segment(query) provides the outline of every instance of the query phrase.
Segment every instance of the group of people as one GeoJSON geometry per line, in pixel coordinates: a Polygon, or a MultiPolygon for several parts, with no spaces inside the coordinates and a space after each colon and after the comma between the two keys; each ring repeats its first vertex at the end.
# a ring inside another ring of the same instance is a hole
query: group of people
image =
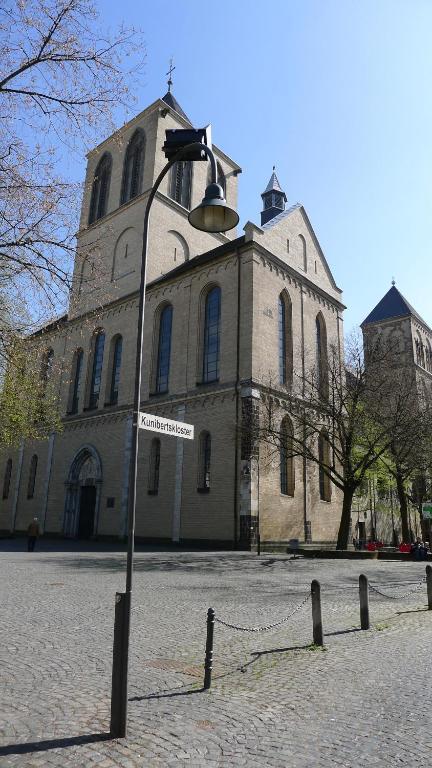
{"type": "MultiPolygon", "coordinates": [[[[399,546],[399,551],[403,553],[409,553],[413,556],[415,560],[426,560],[428,552],[430,551],[429,542],[423,542],[421,538],[417,537],[413,543],[401,543],[399,546]]],[[[384,543],[381,541],[377,541],[370,539],[365,542],[355,537],[353,539],[353,547],[358,550],[365,549],[369,551],[375,551],[384,547],[384,543]]]]}
{"type": "Polygon", "coordinates": [[[416,540],[411,546],[410,552],[413,555],[415,560],[426,560],[429,549],[429,542],[423,542],[419,536],[416,540]]]}

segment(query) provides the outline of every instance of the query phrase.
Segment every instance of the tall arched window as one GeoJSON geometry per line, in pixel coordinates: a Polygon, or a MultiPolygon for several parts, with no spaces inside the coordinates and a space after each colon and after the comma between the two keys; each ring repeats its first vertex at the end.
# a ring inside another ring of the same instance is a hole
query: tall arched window
{"type": "Polygon", "coordinates": [[[6,464],[4,479],[3,490],[3,500],[8,499],[10,490],[11,477],[12,471],[12,460],[13,459],[9,458],[6,464]]]}
{"type": "Polygon", "coordinates": [[[416,341],[416,360],[417,364],[424,368],[425,368],[425,359],[424,346],[421,338],[419,334],[417,334],[416,341]]]}
{"type": "Polygon", "coordinates": [[[290,386],[292,382],[293,352],[292,325],[292,305],[289,296],[285,290],[279,295],[278,308],[279,355],[279,377],[280,383],[290,386]]]}
{"type": "Polygon", "coordinates": [[[168,392],[170,363],[172,324],[173,309],[171,305],[166,305],[160,314],[159,323],[158,345],[157,356],[156,379],[155,383],[156,393],[168,392]]]}
{"type": "Polygon", "coordinates": [[[109,391],[109,404],[113,405],[117,404],[118,400],[122,351],[122,336],[117,336],[112,340],[111,361],[110,390],[109,391]]]}
{"type": "Polygon", "coordinates": [[[317,384],[321,397],[327,399],[329,394],[328,373],[327,340],[326,325],[321,311],[316,318],[316,372],[317,384]]]}
{"type": "Polygon", "coordinates": [[[49,348],[44,354],[42,359],[41,368],[41,381],[43,386],[47,386],[46,385],[51,375],[53,366],[54,358],[54,352],[52,348],[49,348]]]}
{"type": "Polygon", "coordinates": [[[148,487],[148,495],[157,495],[159,487],[160,458],[160,439],[154,438],[151,443],[150,452],[148,487]]]}
{"type": "Polygon", "coordinates": [[[186,208],[190,210],[191,198],[192,163],[189,161],[180,161],[175,163],[171,170],[170,189],[170,197],[186,208]]]}
{"type": "Polygon", "coordinates": [[[280,492],[285,495],[294,496],[295,484],[295,472],[293,452],[293,426],[290,419],[287,415],[282,422],[280,432],[280,492]]]}
{"type": "Polygon", "coordinates": [[[203,371],[202,378],[203,382],[208,382],[217,381],[219,377],[220,330],[221,306],[221,291],[219,287],[215,286],[208,292],[205,300],[204,315],[203,354],[203,371]]]}
{"type": "Polygon", "coordinates": [[[31,500],[34,496],[35,485],[38,459],[37,455],[33,455],[31,459],[29,471],[28,483],[27,492],[27,498],[31,500]]]}
{"type": "Polygon", "coordinates": [[[330,448],[326,431],[324,429],[318,437],[319,469],[319,485],[320,499],[326,501],[331,501],[331,482],[327,472],[330,468],[330,448]]]}
{"type": "Polygon", "coordinates": [[[92,363],[92,372],[90,385],[89,402],[89,408],[93,409],[98,407],[101,385],[102,370],[105,339],[105,334],[103,331],[99,331],[94,338],[94,343],[92,363]]]}
{"type": "Polygon", "coordinates": [[[128,145],[125,155],[123,174],[121,198],[121,204],[125,203],[141,193],[144,163],[145,143],[145,137],[144,133],[141,129],[137,129],[133,135],[128,145]]]}
{"type": "Polygon", "coordinates": [[[70,413],[74,414],[78,412],[79,400],[81,387],[83,363],[84,354],[82,349],[78,349],[75,353],[72,366],[72,391],[70,405],[70,413]]]}
{"type": "Polygon", "coordinates": [[[90,206],[89,219],[89,225],[106,215],[108,201],[112,163],[112,159],[110,153],[105,153],[97,165],[93,181],[90,206]]]}
{"type": "Polygon", "coordinates": [[[427,339],[426,344],[426,366],[428,371],[432,373],[432,349],[430,344],[429,339],[427,339]]]}
{"type": "Polygon", "coordinates": [[[302,267],[305,272],[307,272],[307,250],[306,243],[305,239],[303,235],[299,234],[300,246],[302,267]]]}
{"type": "Polygon", "coordinates": [[[199,442],[198,487],[198,491],[207,492],[210,490],[210,478],[211,456],[211,436],[209,432],[205,431],[200,434],[199,442]]]}

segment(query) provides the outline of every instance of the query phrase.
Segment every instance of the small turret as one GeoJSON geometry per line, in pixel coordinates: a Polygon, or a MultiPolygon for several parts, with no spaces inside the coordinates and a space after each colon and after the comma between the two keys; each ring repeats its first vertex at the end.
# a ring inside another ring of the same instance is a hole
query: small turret
{"type": "Polygon", "coordinates": [[[285,210],[285,203],[287,202],[287,198],[279,183],[275,170],[275,166],[273,166],[273,171],[269,181],[265,190],[261,195],[263,202],[263,209],[261,213],[261,225],[265,224],[273,218],[285,210]]]}

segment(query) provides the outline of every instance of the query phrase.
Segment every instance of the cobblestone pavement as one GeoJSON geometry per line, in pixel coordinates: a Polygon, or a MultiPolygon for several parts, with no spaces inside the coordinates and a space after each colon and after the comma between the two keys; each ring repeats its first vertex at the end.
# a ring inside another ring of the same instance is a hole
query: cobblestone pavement
{"type": "Polygon", "coordinates": [[[432,612],[427,613],[423,563],[315,560],[281,556],[222,553],[142,551],[136,557],[130,679],[129,736],[125,741],[108,739],[114,593],[124,589],[125,554],[100,547],[91,552],[43,541],[35,554],[19,551],[24,542],[0,542],[0,583],[2,615],[0,626],[0,766],[38,768],[169,766],[314,768],[429,765],[431,760],[431,670],[432,612]],[[320,580],[326,650],[311,648],[311,604],[309,600],[284,625],[265,633],[236,632],[216,623],[214,681],[210,692],[202,692],[206,609],[213,605],[218,617],[243,625],[269,624],[287,615],[307,597],[312,577],[320,580]],[[358,575],[362,571],[392,599],[371,593],[371,632],[359,632],[358,575]]]}

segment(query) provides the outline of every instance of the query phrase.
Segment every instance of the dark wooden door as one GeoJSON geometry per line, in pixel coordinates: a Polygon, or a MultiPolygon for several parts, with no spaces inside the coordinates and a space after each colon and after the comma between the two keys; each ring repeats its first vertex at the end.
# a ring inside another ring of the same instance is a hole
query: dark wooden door
{"type": "Polygon", "coordinates": [[[88,539],[93,535],[94,529],[95,506],[96,500],[96,486],[83,486],[80,490],[80,506],[78,532],[78,539],[88,539]]]}

